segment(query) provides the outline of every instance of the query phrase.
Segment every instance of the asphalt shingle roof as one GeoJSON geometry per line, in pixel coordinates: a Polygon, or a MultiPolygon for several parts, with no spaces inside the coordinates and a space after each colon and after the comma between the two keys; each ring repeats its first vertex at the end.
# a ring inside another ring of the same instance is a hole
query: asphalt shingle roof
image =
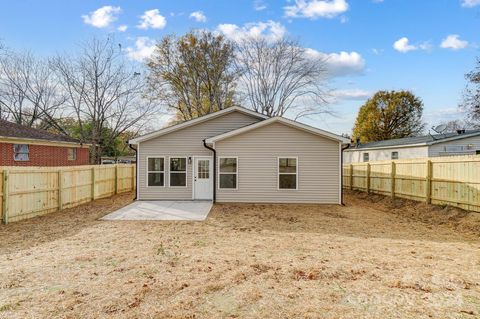
{"type": "Polygon", "coordinates": [[[474,136],[480,134],[480,130],[466,130],[464,134],[459,134],[456,132],[449,133],[428,135],[395,139],[379,141],[362,144],[352,147],[352,149],[378,148],[381,147],[398,146],[405,145],[438,143],[445,139],[458,137],[459,139],[474,136]]]}
{"type": "Polygon", "coordinates": [[[33,128],[14,123],[4,120],[0,120],[0,137],[22,138],[27,139],[32,139],[53,141],[64,142],[76,143],[80,143],[80,141],[74,138],[68,136],[57,134],[51,133],[47,131],[33,128]]]}

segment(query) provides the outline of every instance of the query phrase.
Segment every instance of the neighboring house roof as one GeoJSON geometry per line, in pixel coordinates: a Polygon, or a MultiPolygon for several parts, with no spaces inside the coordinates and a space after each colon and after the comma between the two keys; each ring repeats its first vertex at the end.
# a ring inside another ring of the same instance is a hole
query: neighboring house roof
{"type": "Polygon", "coordinates": [[[440,143],[478,136],[480,135],[480,130],[468,130],[463,133],[459,133],[455,132],[449,133],[420,136],[395,139],[379,141],[368,143],[362,144],[346,150],[350,151],[383,148],[424,146],[426,146],[440,143]]]}
{"type": "Polygon", "coordinates": [[[240,134],[274,123],[280,123],[317,135],[330,139],[344,143],[350,143],[349,139],[311,126],[295,121],[286,118],[280,117],[272,117],[267,120],[263,121],[253,124],[234,130],[206,139],[206,143],[210,144],[240,134]]]}
{"type": "Polygon", "coordinates": [[[43,141],[65,143],[69,143],[80,144],[79,140],[68,136],[57,134],[51,133],[47,131],[33,128],[14,123],[4,120],[0,119],[0,139],[14,139],[43,141]]]}
{"type": "Polygon", "coordinates": [[[220,116],[231,113],[235,111],[239,112],[256,117],[263,120],[270,118],[270,117],[254,111],[238,106],[234,106],[212,113],[178,124],[161,129],[130,140],[129,139],[129,144],[137,144],[144,141],[154,138],[188,127],[201,123],[220,116]]]}

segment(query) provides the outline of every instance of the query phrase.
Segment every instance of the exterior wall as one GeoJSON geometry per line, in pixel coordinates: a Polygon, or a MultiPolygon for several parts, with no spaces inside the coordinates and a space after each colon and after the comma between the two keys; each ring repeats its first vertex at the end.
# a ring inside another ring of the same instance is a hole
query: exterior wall
{"type": "Polygon", "coordinates": [[[430,146],[428,152],[429,157],[443,156],[462,155],[474,155],[478,151],[480,151],[480,136],[476,136],[458,140],[452,141],[435,144],[430,146]],[[457,151],[453,151],[453,149],[458,149],[457,151]]]}
{"type": "Polygon", "coordinates": [[[13,153],[13,143],[0,143],[0,166],[64,166],[87,165],[89,164],[89,148],[81,148],[77,147],[77,155],[76,160],[68,160],[68,147],[63,147],[29,144],[29,161],[15,161],[13,153]]]}
{"type": "Polygon", "coordinates": [[[186,157],[201,156],[212,156],[212,152],[204,147],[203,142],[204,139],[261,121],[258,118],[238,112],[232,112],[216,118],[173,132],[139,143],[138,181],[138,198],[142,200],[156,199],[161,200],[192,200],[192,172],[193,158],[191,163],[187,163],[187,187],[169,187],[169,157],[176,156],[186,157]],[[165,174],[164,187],[156,186],[147,187],[146,175],[147,167],[146,165],[147,157],[161,157],[165,155],[165,174]]]}
{"type": "Polygon", "coordinates": [[[224,202],[287,203],[340,203],[340,143],[279,123],[274,123],[218,142],[214,145],[218,156],[227,156],[238,157],[237,189],[219,189],[217,184],[217,202],[224,202]],[[298,175],[297,190],[278,190],[278,157],[298,157],[297,165],[298,175]]]}
{"type": "Polygon", "coordinates": [[[428,157],[428,146],[421,146],[417,147],[391,148],[380,149],[374,150],[348,150],[344,151],[344,158],[343,160],[345,164],[363,162],[363,153],[369,153],[369,161],[374,161],[391,160],[391,156],[392,152],[398,152],[399,158],[397,159],[422,158],[428,157]]]}

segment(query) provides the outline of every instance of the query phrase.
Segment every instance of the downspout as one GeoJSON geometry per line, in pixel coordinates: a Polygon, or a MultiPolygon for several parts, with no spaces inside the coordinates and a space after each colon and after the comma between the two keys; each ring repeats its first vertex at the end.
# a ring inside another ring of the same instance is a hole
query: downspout
{"type": "Polygon", "coordinates": [[[216,161],[216,150],[206,144],[206,139],[204,139],[203,142],[204,147],[212,151],[213,153],[213,203],[217,202],[216,201],[216,166],[217,168],[216,161]]]}
{"type": "MultiPolygon", "coordinates": [[[[132,144],[129,144],[127,140],[127,143],[130,149],[132,149],[135,153],[135,171],[137,172],[138,165],[138,156],[137,149],[132,146],[132,144]]],[[[138,176],[139,174],[137,173],[136,176],[135,194],[135,201],[137,198],[137,191],[138,185],[139,179],[138,181],[139,176],[138,176]]]]}
{"type": "Polygon", "coordinates": [[[346,144],[348,145],[344,147],[342,147],[341,152],[341,187],[341,205],[344,206],[345,206],[344,199],[344,192],[343,183],[344,185],[343,178],[343,154],[344,150],[348,149],[350,146],[350,144],[346,144]]]}

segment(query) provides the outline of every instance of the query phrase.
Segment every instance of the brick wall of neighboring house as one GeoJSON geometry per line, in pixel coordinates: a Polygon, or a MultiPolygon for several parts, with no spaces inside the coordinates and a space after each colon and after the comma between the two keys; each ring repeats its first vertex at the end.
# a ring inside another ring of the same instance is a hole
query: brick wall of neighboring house
{"type": "Polygon", "coordinates": [[[69,147],[57,146],[35,145],[29,144],[29,161],[15,161],[13,153],[13,144],[9,143],[0,143],[0,166],[64,166],[85,165],[89,164],[89,148],[77,148],[76,160],[68,160],[68,151],[69,147]]]}

